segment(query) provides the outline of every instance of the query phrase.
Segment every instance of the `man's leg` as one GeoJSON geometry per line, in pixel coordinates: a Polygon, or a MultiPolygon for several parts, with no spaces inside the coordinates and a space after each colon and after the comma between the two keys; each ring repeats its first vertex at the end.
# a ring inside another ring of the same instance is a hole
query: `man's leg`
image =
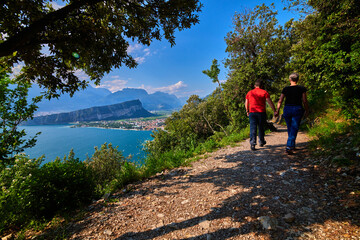
{"type": "Polygon", "coordinates": [[[254,113],[249,113],[250,129],[250,144],[251,146],[255,146],[256,145],[257,129],[257,121],[256,114],[254,113]]]}
{"type": "Polygon", "coordinates": [[[259,113],[259,122],[258,126],[259,130],[259,142],[260,146],[262,146],[266,144],[266,142],[264,138],[265,134],[265,130],[264,128],[266,121],[266,113],[259,113]]]}

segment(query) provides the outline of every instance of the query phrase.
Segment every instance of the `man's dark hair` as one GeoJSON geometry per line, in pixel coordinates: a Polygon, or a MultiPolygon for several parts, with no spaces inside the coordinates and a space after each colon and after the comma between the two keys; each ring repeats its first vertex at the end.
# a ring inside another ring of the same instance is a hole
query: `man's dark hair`
{"type": "Polygon", "coordinates": [[[298,82],[299,78],[299,74],[297,73],[292,73],[291,75],[290,73],[289,79],[294,82],[298,82]]]}
{"type": "Polygon", "coordinates": [[[260,79],[259,79],[255,81],[255,86],[258,87],[263,88],[263,81],[260,79]]]}

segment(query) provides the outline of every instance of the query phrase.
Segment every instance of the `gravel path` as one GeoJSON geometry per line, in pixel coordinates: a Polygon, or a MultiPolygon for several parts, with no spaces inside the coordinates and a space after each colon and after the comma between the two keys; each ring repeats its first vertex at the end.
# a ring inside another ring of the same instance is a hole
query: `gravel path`
{"type": "Polygon", "coordinates": [[[71,239],[124,239],[128,240],[149,239],[286,239],[360,239],[360,219],[358,197],[352,190],[353,186],[349,186],[344,184],[354,176],[339,174],[335,177],[324,173],[320,167],[313,165],[306,148],[307,136],[300,132],[297,139],[297,152],[289,156],[284,151],[287,137],[286,128],[277,125],[279,131],[266,135],[267,145],[254,152],[250,150],[248,141],[242,142],[238,146],[221,149],[188,167],[184,167],[160,174],[143,182],[128,186],[129,191],[116,194],[111,197],[109,202],[99,201],[90,206],[85,217],[67,226],[71,239]]]}

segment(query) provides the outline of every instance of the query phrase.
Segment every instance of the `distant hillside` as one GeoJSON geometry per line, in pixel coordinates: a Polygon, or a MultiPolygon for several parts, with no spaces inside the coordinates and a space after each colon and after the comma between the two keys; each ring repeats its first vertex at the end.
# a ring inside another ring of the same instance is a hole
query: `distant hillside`
{"type": "Polygon", "coordinates": [[[174,95],[166,93],[160,92],[156,92],[152,94],[149,94],[143,89],[124,88],[123,90],[115,92],[107,96],[99,101],[100,104],[111,103],[126,101],[135,99],[139,99],[143,103],[143,107],[149,111],[154,110],[170,110],[177,109],[182,107],[180,100],[174,95]]]}
{"type": "MultiPolygon", "coordinates": [[[[47,115],[55,113],[68,112],[88,108],[96,106],[100,106],[95,104],[97,100],[102,98],[112,93],[108,90],[103,88],[94,88],[90,86],[84,90],[76,92],[72,98],[67,94],[63,94],[57,99],[55,98],[50,100],[44,99],[38,104],[38,110],[35,115],[47,115]]],[[[29,92],[29,98],[32,98],[41,94],[44,90],[40,88],[36,85],[33,85],[29,92]]],[[[104,104],[105,105],[109,105],[114,103],[104,104]]]]}
{"type": "MultiPolygon", "coordinates": [[[[92,107],[97,106],[104,106],[139,99],[142,103],[144,108],[149,111],[168,110],[173,110],[181,108],[183,104],[181,102],[175,95],[173,95],[161,92],[156,92],[152,94],[149,94],[143,89],[126,88],[120,91],[112,93],[109,90],[101,88],[95,88],[88,86],[85,90],[76,92],[72,98],[68,95],[61,95],[58,99],[44,100],[38,104],[39,108],[36,114],[37,116],[42,115],[46,115],[54,113],[68,112],[92,107]]],[[[40,95],[42,91],[38,86],[34,85],[29,92],[29,98],[40,95]]]]}
{"type": "Polygon", "coordinates": [[[25,123],[27,125],[42,125],[61,124],[65,124],[73,122],[82,121],[89,121],[112,120],[116,120],[130,118],[147,117],[154,116],[142,107],[142,103],[138,100],[134,100],[117,104],[90,108],[69,112],[36,117],[32,120],[25,123]]]}

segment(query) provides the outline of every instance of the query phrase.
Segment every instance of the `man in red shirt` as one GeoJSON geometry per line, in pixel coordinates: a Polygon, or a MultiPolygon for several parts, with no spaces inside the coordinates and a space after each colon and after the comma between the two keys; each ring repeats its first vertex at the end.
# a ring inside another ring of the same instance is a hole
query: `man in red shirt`
{"type": "Polygon", "coordinates": [[[249,117],[250,125],[250,140],[251,150],[255,150],[256,141],[257,135],[257,127],[259,130],[259,144],[262,148],[266,143],[264,137],[265,133],[264,129],[264,125],[266,121],[266,101],[275,113],[275,107],[267,91],[263,90],[262,87],[263,85],[261,80],[257,80],[255,83],[255,88],[247,93],[245,103],[246,112],[249,117]]]}

